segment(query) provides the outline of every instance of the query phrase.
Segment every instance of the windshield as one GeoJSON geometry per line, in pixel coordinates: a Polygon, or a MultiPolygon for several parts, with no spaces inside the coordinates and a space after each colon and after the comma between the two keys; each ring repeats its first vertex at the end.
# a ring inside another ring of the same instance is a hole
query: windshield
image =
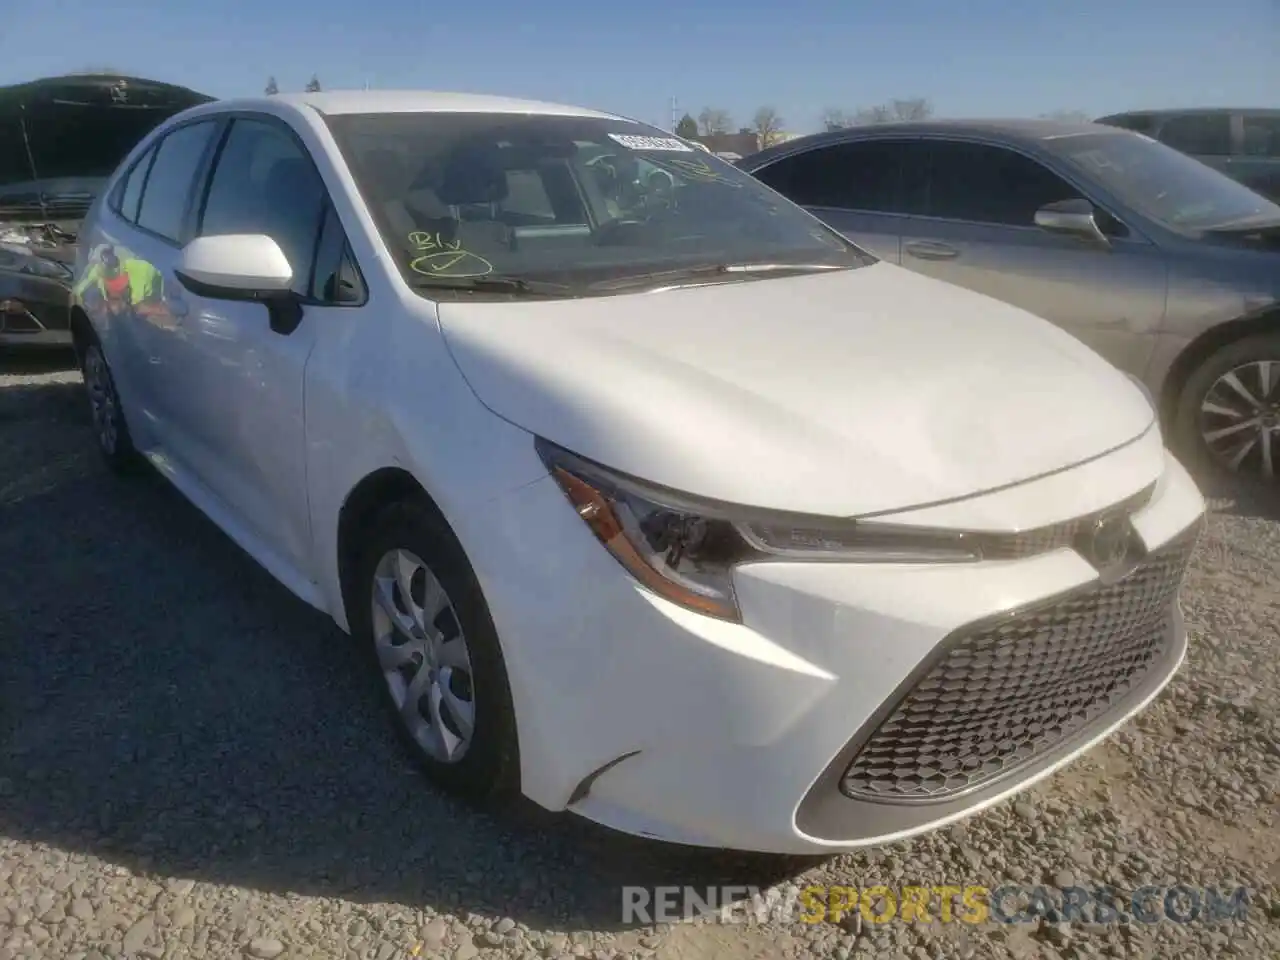
{"type": "Polygon", "coordinates": [[[1212,228],[1244,221],[1280,220],[1280,208],[1258,194],[1195,159],[1139,134],[1121,132],[1064,137],[1046,141],[1046,146],[1117,196],[1122,202],[1171,230],[1194,234],[1212,228]]]}
{"type": "Polygon", "coordinates": [[[758,274],[726,273],[721,280],[782,275],[789,264],[798,269],[855,267],[874,261],[828,228],[738,169],[660,130],[624,120],[572,116],[457,113],[340,115],[327,120],[374,218],[407,281],[420,287],[468,278],[522,280],[562,285],[566,295],[617,290],[607,282],[659,273],[668,280],[680,272],[756,263],[770,268],[758,274]]]}

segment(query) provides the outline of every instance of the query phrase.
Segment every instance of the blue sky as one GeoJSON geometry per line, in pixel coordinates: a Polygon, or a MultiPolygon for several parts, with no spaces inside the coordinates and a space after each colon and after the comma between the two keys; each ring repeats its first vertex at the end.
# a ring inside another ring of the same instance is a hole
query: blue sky
{"type": "Polygon", "coordinates": [[[325,87],[417,88],[499,93],[588,105],[667,126],[672,95],[693,115],[705,104],[725,108],[743,126],[763,103],[776,107],[792,131],[817,129],[823,108],[868,106],[894,98],[927,97],[941,116],[1028,115],[1073,108],[1095,115],[1131,108],[1183,105],[1275,105],[1280,86],[1280,1],[1222,0],[1212,4],[1182,0],[841,0],[704,0],[680,4],[669,0],[519,2],[515,0],[419,3],[383,0],[13,0],[0,33],[0,84],[99,66],[182,84],[219,97],[259,94],[272,74],[283,89],[300,89],[314,72],[325,87]]]}

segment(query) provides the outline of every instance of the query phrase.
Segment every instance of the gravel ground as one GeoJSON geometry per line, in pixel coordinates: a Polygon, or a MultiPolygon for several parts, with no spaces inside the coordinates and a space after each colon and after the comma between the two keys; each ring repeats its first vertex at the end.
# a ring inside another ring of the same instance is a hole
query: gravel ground
{"type": "Polygon", "coordinates": [[[1217,500],[1183,598],[1192,638],[1188,664],[1152,709],[1086,758],[1019,799],[937,834],[875,851],[823,861],[718,855],[671,849],[618,837],[575,820],[526,809],[499,821],[461,808],[430,790],[404,758],[378,710],[356,652],[332,624],[290,596],[158,479],[121,482],[106,474],[92,449],[78,376],[47,363],[0,368],[0,677],[0,957],[323,957],[346,958],[717,957],[1280,957],[1280,498],[1232,496],[1217,500]],[[905,924],[762,922],[728,924],[711,917],[646,927],[622,924],[621,886],[748,884],[785,891],[811,885],[923,884],[1192,885],[1251,888],[1247,920],[1218,923],[905,924]]]}

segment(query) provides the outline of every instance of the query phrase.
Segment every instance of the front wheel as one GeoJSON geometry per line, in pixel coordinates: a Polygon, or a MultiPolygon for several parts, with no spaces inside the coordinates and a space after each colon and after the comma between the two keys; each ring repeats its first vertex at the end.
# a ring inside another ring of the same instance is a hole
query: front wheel
{"type": "Polygon", "coordinates": [[[1226,345],[1208,357],[1190,376],[1178,401],[1173,429],[1185,452],[1193,458],[1232,473],[1274,484],[1280,476],[1280,334],[1267,333],[1248,337],[1226,345]]]}
{"type": "Polygon", "coordinates": [[[82,375],[89,401],[91,418],[95,439],[100,453],[113,471],[120,473],[133,472],[139,463],[139,457],[133,445],[113,377],[100,344],[95,340],[85,347],[81,363],[82,375]]]}
{"type": "Polygon", "coordinates": [[[351,622],[353,637],[365,647],[398,734],[432,780],[447,791],[473,801],[504,801],[518,791],[518,756],[514,713],[502,652],[482,592],[462,548],[443,520],[423,504],[409,502],[393,505],[379,517],[364,544],[357,567],[351,622]]]}

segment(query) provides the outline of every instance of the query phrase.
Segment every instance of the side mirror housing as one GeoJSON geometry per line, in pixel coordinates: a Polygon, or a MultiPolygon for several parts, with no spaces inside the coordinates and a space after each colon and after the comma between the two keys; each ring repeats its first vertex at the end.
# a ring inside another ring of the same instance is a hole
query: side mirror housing
{"type": "Polygon", "coordinates": [[[1034,218],[1036,226],[1049,232],[1071,236],[1097,246],[1110,247],[1110,242],[1097,224],[1094,207],[1088,200],[1077,198],[1047,204],[1037,210],[1034,218]]]}
{"type": "Polygon", "coordinates": [[[211,299],[258,302],[267,307],[272,330],[284,334],[291,333],[301,320],[301,303],[291,289],[293,270],[286,256],[274,239],[261,233],[199,237],[184,246],[175,274],[182,285],[193,294],[211,299]]]}

